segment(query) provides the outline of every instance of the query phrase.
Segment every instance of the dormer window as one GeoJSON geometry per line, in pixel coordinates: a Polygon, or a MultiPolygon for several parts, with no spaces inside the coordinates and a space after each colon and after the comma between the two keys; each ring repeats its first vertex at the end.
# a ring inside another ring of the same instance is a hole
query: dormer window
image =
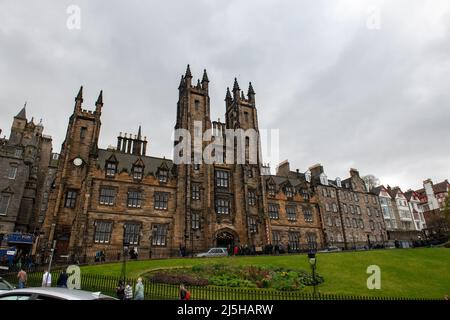
{"type": "Polygon", "coordinates": [[[113,162],[107,162],[106,165],[106,176],[109,177],[114,177],[117,171],[117,164],[113,162]]]}
{"type": "Polygon", "coordinates": [[[168,171],[164,169],[162,170],[160,170],[158,174],[158,178],[159,182],[164,183],[166,183],[168,180],[168,171]]]}
{"type": "Polygon", "coordinates": [[[134,166],[133,169],[133,179],[138,180],[142,180],[143,178],[143,167],[141,166],[134,166]]]}
{"type": "Polygon", "coordinates": [[[273,184],[268,184],[268,192],[269,196],[273,197],[274,195],[275,197],[275,185],[273,184]]]}
{"type": "Polygon", "coordinates": [[[285,194],[288,198],[292,198],[294,196],[294,192],[292,186],[286,186],[285,189],[285,194]]]}
{"type": "Polygon", "coordinates": [[[336,184],[338,188],[341,188],[342,186],[341,179],[340,178],[336,178],[336,184]]]}
{"type": "Polygon", "coordinates": [[[301,192],[300,190],[302,196],[304,200],[309,200],[309,194],[307,190],[303,189],[301,189],[301,192]]]}

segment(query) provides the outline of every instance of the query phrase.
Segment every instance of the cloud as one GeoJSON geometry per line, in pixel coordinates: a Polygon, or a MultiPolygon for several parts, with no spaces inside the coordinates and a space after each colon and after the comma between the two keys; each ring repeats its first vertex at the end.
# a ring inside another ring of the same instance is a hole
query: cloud
{"type": "Polygon", "coordinates": [[[235,75],[243,89],[252,81],[256,95],[260,128],[280,128],[280,153],[282,158],[289,158],[292,166],[304,171],[312,164],[322,162],[329,177],[347,176],[349,167],[357,167],[362,174],[373,173],[387,184],[418,188],[423,180],[429,177],[437,181],[450,177],[448,138],[450,113],[447,83],[450,69],[449,49],[450,13],[448,2],[369,1],[299,1],[173,1],[166,3],[151,1],[57,1],[22,2],[2,0],[0,15],[0,101],[1,109],[0,126],[7,134],[12,118],[28,99],[27,114],[43,119],[45,131],[54,137],[54,151],[59,151],[78,87],[84,85],[86,107],[92,107],[100,89],[104,90],[104,105],[100,143],[101,147],[114,144],[118,132],[136,132],[139,124],[149,139],[149,151],[151,155],[172,157],[171,133],[175,122],[178,80],[189,62],[195,79],[201,77],[203,68],[207,68],[210,80],[211,118],[224,118],[224,99],[226,87],[232,85],[235,75]],[[71,3],[81,7],[81,30],[68,30],[66,9],[71,3]],[[380,30],[367,29],[368,9],[374,6],[380,11],[380,30]]]}

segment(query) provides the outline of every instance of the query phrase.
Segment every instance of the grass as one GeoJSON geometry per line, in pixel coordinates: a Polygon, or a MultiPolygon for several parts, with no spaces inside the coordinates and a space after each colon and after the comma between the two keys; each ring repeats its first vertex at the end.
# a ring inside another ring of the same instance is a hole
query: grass
{"type": "MultiPolygon", "coordinates": [[[[331,253],[321,253],[317,255],[317,271],[325,278],[325,282],[319,286],[319,292],[327,294],[356,295],[386,297],[424,298],[443,298],[446,294],[450,294],[450,252],[448,248],[418,248],[416,249],[400,249],[331,253]],[[369,275],[366,271],[369,265],[378,265],[381,270],[381,290],[368,290],[366,282],[369,275]]],[[[127,263],[127,277],[137,277],[149,271],[159,268],[164,268],[190,266],[201,264],[222,263],[234,265],[260,265],[278,267],[292,267],[309,270],[309,266],[306,255],[284,255],[282,256],[261,256],[239,257],[211,258],[205,259],[193,258],[133,261],[127,263]]],[[[82,273],[115,276],[120,276],[122,263],[82,266],[82,273]]],[[[305,288],[306,292],[310,292],[312,288],[305,288]]]]}

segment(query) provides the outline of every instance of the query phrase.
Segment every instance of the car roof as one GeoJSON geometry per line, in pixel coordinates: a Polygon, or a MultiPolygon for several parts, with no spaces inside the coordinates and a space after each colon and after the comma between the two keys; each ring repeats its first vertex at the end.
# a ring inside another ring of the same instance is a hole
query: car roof
{"type": "Polygon", "coordinates": [[[0,293],[0,297],[13,294],[38,294],[58,297],[63,299],[72,300],[85,300],[108,299],[115,299],[115,298],[96,292],[97,293],[82,290],[62,288],[56,287],[30,287],[32,288],[18,289],[10,290],[3,293],[0,293]]]}

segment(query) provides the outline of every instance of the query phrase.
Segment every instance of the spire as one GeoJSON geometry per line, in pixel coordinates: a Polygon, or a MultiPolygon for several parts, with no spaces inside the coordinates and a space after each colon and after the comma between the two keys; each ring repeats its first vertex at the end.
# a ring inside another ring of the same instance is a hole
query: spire
{"type": "Polygon", "coordinates": [[[251,82],[249,82],[248,94],[249,96],[251,95],[255,95],[254,89],[253,88],[251,82]]]}
{"type": "Polygon", "coordinates": [[[20,111],[15,117],[16,118],[25,119],[26,121],[26,106],[27,102],[26,101],[23,107],[20,111]]]}
{"type": "Polygon", "coordinates": [[[96,103],[96,105],[103,105],[103,97],[102,93],[103,91],[101,90],[97,100],[96,103]]]}
{"type": "Polygon", "coordinates": [[[204,69],[202,80],[202,82],[209,82],[209,80],[207,74],[206,69],[204,69]]]}
{"type": "Polygon", "coordinates": [[[245,100],[245,98],[244,91],[241,91],[241,99],[244,100],[245,100]]]}
{"type": "Polygon", "coordinates": [[[82,99],[83,93],[83,86],[81,86],[77,95],[75,99],[75,101],[79,101],[83,102],[83,97],[82,99]]]}
{"type": "Polygon", "coordinates": [[[139,140],[141,140],[141,125],[139,125],[138,133],[137,138],[139,140]]]}
{"type": "Polygon", "coordinates": [[[192,78],[191,69],[190,71],[190,66],[188,63],[185,75],[185,78],[192,78]]]}
{"type": "Polygon", "coordinates": [[[227,87],[227,89],[225,101],[233,100],[232,99],[232,98],[229,87],[227,87]]]}
{"type": "Polygon", "coordinates": [[[237,78],[234,79],[233,92],[237,90],[240,90],[237,80],[237,78]]]}
{"type": "Polygon", "coordinates": [[[184,75],[181,75],[181,78],[180,83],[178,89],[181,89],[184,83],[184,75]]]}
{"type": "Polygon", "coordinates": [[[255,93],[253,88],[251,82],[249,82],[249,86],[247,95],[250,102],[254,102],[255,100],[255,93]]]}

